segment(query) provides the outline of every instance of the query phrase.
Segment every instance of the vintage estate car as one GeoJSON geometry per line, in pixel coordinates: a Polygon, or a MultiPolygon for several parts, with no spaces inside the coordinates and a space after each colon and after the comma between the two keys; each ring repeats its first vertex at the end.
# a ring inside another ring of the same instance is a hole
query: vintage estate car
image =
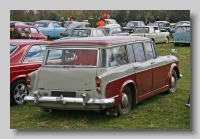
{"type": "Polygon", "coordinates": [[[34,26],[38,28],[39,32],[40,31],[49,38],[60,38],[60,33],[65,31],[66,29],[65,27],[61,27],[61,26],[57,21],[45,20],[41,20],[34,22],[34,26]]]}
{"type": "Polygon", "coordinates": [[[20,39],[11,39],[10,42],[10,105],[12,106],[18,104],[23,104],[23,97],[28,93],[26,89],[26,76],[27,74],[36,70],[41,66],[44,55],[45,48],[48,43],[50,43],[50,41],[37,40],[33,40],[25,39],[26,40],[20,39]]]}
{"type": "Polygon", "coordinates": [[[77,28],[73,29],[72,33],[67,37],[64,37],[53,41],[58,41],[66,39],[78,38],[83,37],[90,37],[103,36],[107,36],[106,32],[103,30],[96,28],[92,28],[89,27],[85,28],[77,28]]]}
{"type": "Polygon", "coordinates": [[[102,26],[98,27],[98,28],[105,31],[108,37],[109,36],[127,36],[130,34],[128,33],[124,33],[122,32],[122,28],[121,27],[113,26],[102,26]]]}
{"type": "Polygon", "coordinates": [[[186,44],[190,45],[190,24],[185,24],[177,26],[175,33],[174,32],[173,37],[171,41],[173,43],[174,43],[175,46],[179,46],[179,44],[186,44]]]}
{"type": "Polygon", "coordinates": [[[41,34],[43,33],[36,28],[36,27],[29,25],[16,25],[16,26],[20,31],[22,36],[24,36],[26,31],[29,31],[31,36],[34,38],[32,39],[39,40],[47,40],[48,39],[47,36],[43,35],[45,34],[41,34]]]}
{"type": "Polygon", "coordinates": [[[167,21],[155,21],[153,24],[156,26],[158,26],[161,32],[170,32],[171,34],[172,30],[172,29],[169,22],[167,21]]]}
{"type": "Polygon", "coordinates": [[[135,26],[134,33],[131,33],[130,36],[142,36],[147,37],[151,39],[156,43],[168,43],[169,41],[169,32],[160,32],[159,28],[157,27],[159,26],[137,26],[136,28],[135,26]]]}
{"type": "Polygon", "coordinates": [[[176,91],[177,85],[177,80],[182,77],[179,70],[179,62],[178,58],[172,55],[162,56],[158,56],[154,42],[150,39],[146,37],[134,36],[106,36],[104,37],[93,37],[69,39],[50,43],[46,48],[46,51],[42,66],[38,70],[28,74],[26,78],[29,95],[24,97],[24,101],[31,105],[35,105],[45,111],[54,109],[69,110],[87,110],[96,111],[107,110],[106,115],[122,115],[127,114],[131,110],[132,104],[136,104],[141,101],[160,92],[166,91],[170,93],[176,91]]]}
{"type": "Polygon", "coordinates": [[[145,26],[145,23],[142,21],[129,21],[125,27],[123,27],[123,32],[133,33],[134,32],[134,28],[137,26],[145,26]]]}

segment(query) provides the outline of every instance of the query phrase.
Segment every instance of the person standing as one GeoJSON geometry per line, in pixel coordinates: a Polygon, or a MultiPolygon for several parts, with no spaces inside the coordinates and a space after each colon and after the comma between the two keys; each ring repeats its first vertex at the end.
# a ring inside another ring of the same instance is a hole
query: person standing
{"type": "Polygon", "coordinates": [[[102,17],[100,19],[96,24],[97,27],[101,26],[105,26],[106,25],[102,17]]]}
{"type": "Polygon", "coordinates": [[[159,15],[158,17],[157,15],[156,21],[160,21],[159,15]]]}
{"type": "Polygon", "coordinates": [[[22,37],[20,32],[18,28],[15,27],[15,23],[11,23],[10,26],[10,39],[21,39],[21,37],[22,37]]]}
{"type": "Polygon", "coordinates": [[[31,36],[29,31],[27,31],[29,30],[25,31],[25,36],[22,36],[22,39],[33,39],[33,37],[31,36]]]}
{"type": "Polygon", "coordinates": [[[65,21],[64,22],[64,17],[61,17],[61,21],[60,19],[61,23],[61,26],[64,27],[65,21]]]}
{"type": "Polygon", "coordinates": [[[73,21],[73,19],[70,15],[69,21],[73,21]]]}

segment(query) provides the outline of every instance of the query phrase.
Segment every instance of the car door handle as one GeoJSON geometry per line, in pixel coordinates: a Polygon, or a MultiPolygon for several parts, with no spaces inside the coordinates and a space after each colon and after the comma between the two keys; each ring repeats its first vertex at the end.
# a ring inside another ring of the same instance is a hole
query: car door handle
{"type": "Polygon", "coordinates": [[[156,62],[151,62],[151,64],[154,64],[156,62]]]}

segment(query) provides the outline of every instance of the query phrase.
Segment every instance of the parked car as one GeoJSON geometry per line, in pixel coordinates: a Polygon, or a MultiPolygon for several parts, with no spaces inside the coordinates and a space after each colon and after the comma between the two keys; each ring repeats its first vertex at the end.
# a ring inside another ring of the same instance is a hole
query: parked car
{"type": "Polygon", "coordinates": [[[34,26],[38,28],[38,30],[42,32],[42,33],[48,37],[48,39],[51,38],[55,38],[53,39],[57,38],[60,38],[60,33],[65,31],[66,28],[65,27],[61,27],[61,26],[57,21],[45,20],[41,20],[34,22],[34,26]]]}
{"type": "Polygon", "coordinates": [[[98,27],[99,29],[104,30],[107,34],[109,36],[127,36],[130,34],[128,33],[124,33],[122,32],[122,28],[121,27],[113,26],[102,26],[98,27]]]}
{"type": "Polygon", "coordinates": [[[115,26],[120,27],[120,26],[116,21],[115,19],[104,19],[106,23],[106,26],[115,26]]]}
{"type": "Polygon", "coordinates": [[[76,25],[72,24],[68,26],[68,29],[67,27],[65,31],[60,33],[60,38],[64,37],[68,37],[72,32],[75,28],[85,28],[85,24],[86,25],[90,23],[82,22],[77,23],[76,25]]]}
{"type": "Polygon", "coordinates": [[[20,21],[10,21],[10,24],[14,24],[13,23],[16,25],[26,25],[24,22],[20,21]]]}
{"type": "Polygon", "coordinates": [[[24,97],[24,101],[31,105],[39,107],[45,111],[51,111],[52,109],[71,110],[86,110],[97,111],[106,110],[106,115],[122,115],[127,114],[130,112],[132,105],[161,92],[166,91],[170,93],[176,91],[178,79],[182,77],[179,70],[179,59],[173,55],[159,56],[156,50],[156,46],[152,40],[146,37],[134,36],[106,36],[104,37],[89,37],[64,40],[50,43],[46,48],[45,58],[41,67],[37,70],[27,75],[27,87],[29,90],[29,95],[24,97]]]}
{"type": "Polygon", "coordinates": [[[134,33],[131,33],[130,36],[142,36],[150,38],[153,42],[154,40],[154,43],[168,43],[169,41],[169,32],[161,32],[158,27],[159,26],[136,26],[134,30],[134,33]]]}
{"type": "Polygon", "coordinates": [[[127,26],[123,27],[123,32],[133,33],[134,32],[134,28],[137,26],[145,26],[145,23],[142,21],[130,21],[125,25],[127,26]]]}
{"type": "Polygon", "coordinates": [[[47,36],[43,35],[45,34],[41,34],[43,33],[36,28],[36,27],[29,25],[16,25],[16,26],[20,31],[22,36],[25,36],[25,32],[28,31],[30,32],[30,35],[34,38],[32,39],[39,40],[47,40],[48,39],[47,36]]]}
{"type": "Polygon", "coordinates": [[[180,21],[176,23],[176,27],[177,26],[185,24],[190,24],[190,21],[180,21]]]}
{"type": "Polygon", "coordinates": [[[87,27],[89,28],[77,28],[73,29],[71,34],[67,37],[64,37],[53,41],[58,41],[62,40],[75,38],[86,37],[90,37],[101,36],[105,36],[107,35],[105,31],[97,28],[91,28],[87,27]]]}
{"type": "Polygon", "coordinates": [[[186,44],[190,45],[190,24],[185,24],[177,26],[175,33],[174,32],[173,37],[171,41],[173,44],[174,42],[174,46],[179,46],[179,44],[186,44]]]}
{"type": "Polygon", "coordinates": [[[186,106],[187,107],[191,108],[190,107],[190,96],[189,94],[188,100],[186,106]]]}
{"type": "Polygon", "coordinates": [[[156,26],[158,26],[161,32],[170,32],[171,34],[172,30],[172,29],[169,22],[167,21],[155,21],[154,24],[156,26]]]}
{"type": "Polygon", "coordinates": [[[25,39],[27,40],[19,39],[14,39],[10,40],[10,104],[11,106],[19,104],[23,104],[24,102],[23,100],[24,96],[28,94],[28,92],[26,89],[26,74],[27,74],[36,70],[40,67],[44,56],[45,48],[48,43],[50,43],[49,41],[35,40],[31,40],[25,39]]]}
{"type": "Polygon", "coordinates": [[[29,25],[34,26],[34,22],[25,22],[26,25],[29,25]]]}

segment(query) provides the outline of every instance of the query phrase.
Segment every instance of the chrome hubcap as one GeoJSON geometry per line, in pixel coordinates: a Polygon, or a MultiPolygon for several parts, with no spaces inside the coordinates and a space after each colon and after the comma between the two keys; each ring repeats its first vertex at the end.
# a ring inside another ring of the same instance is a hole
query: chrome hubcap
{"type": "Polygon", "coordinates": [[[127,94],[123,93],[122,96],[122,104],[121,102],[122,108],[125,108],[128,104],[128,98],[127,94]]]}
{"type": "Polygon", "coordinates": [[[25,86],[22,82],[21,84],[18,84],[14,90],[14,97],[16,102],[20,104],[21,103],[23,103],[23,98],[27,95],[27,91],[25,86]]]}

